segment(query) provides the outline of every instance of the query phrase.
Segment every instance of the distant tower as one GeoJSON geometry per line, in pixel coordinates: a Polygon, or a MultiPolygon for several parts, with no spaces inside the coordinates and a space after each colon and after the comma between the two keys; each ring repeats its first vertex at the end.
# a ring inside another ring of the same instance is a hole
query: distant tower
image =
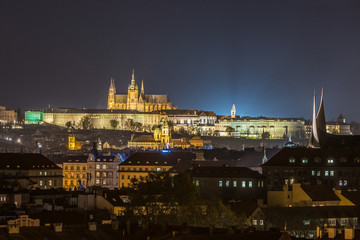
{"type": "Polygon", "coordinates": [[[108,104],[107,108],[110,109],[114,109],[115,107],[115,100],[116,90],[114,80],[112,77],[110,80],[110,84],[108,98],[108,104]]]}
{"type": "Polygon", "coordinates": [[[138,91],[138,87],[135,82],[134,73],[134,68],[133,70],[131,83],[128,88],[127,105],[127,109],[130,110],[137,110],[137,106],[139,94],[138,91]]]}
{"type": "Polygon", "coordinates": [[[337,119],[337,123],[341,124],[345,124],[346,122],[346,120],[342,114],[341,112],[339,116],[337,119]]]}
{"type": "Polygon", "coordinates": [[[233,120],[236,116],[236,111],[235,104],[233,104],[231,110],[231,117],[233,120]]]}
{"type": "Polygon", "coordinates": [[[266,149],[264,146],[263,152],[264,150],[264,155],[262,159],[262,164],[265,164],[268,160],[266,153],[266,149]]]}
{"type": "Polygon", "coordinates": [[[141,94],[144,94],[144,88],[143,81],[142,79],[141,88],[141,94]]]}

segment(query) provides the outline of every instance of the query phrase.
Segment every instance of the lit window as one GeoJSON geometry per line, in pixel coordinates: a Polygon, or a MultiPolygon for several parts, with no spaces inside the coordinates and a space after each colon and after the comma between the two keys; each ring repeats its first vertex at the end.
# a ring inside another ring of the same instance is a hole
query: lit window
{"type": "Polygon", "coordinates": [[[106,177],[106,172],[103,172],[103,177],[106,177]]]}
{"type": "Polygon", "coordinates": [[[159,167],[155,169],[157,170],[155,171],[161,171],[161,168],[159,167]]]}
{"type": "Polygon", "coordinates": [[[259,220],[259,222],[261,226],[264,225],[264,220],[259,220]]]}
{"type": "Polygon", "coordinates": [[[52,180],[49,180],[49,186],[52,186],[52,180]]]}
{"type": "Polygon", "coordinates": [[[249,186],[251,189],[252,185],[252,181],[249,181],[249,186]]]}
{"type": "Polygon", "coordinates": [[[237,181],[233,181],[233,187],[237,187],[237,181]]]}
{"type": "Polygon", "coordinates": [[[304,158],[303,160],[302,158],[302,163],[305,164],[309,163],[308,162],[308,159],[304,158]]]}
{"type": "Polygon", "coordinates": [[[195,184],[197,185],[195,186],[199,186],[199,180],[196,180],[195,184]]]}
{"type": "Polygon", "coordinates": [[[253,225],[256,226],[257,224],[257,220],[253,220],[253,225]]]}
{"type": "Polygon", "coordinates": [[[96,184],[100,184],[100,180],[98,179],[96,179],[96,184]]]}
{"type": "Polygon", "coordinates": [[[343,185],[343,181],[341,180],[339,180],[339,186],[342,186],[343,185]]]}
{"type": "Polygon", "coordinates": [[[328,164],[333,164],[334,162],[334,160],[332,159],[328,159],[328,164]]]}
{"type": "Polygon", "coordinates": [[[100,172],[96,172],[96,177],[100,177],[100,172]]]}
{"type": "Polygon", "coordinates": [[[42,172],[40,170],[39,175],[42,176],[42,172]]]}
{"type": "Polygon", "coordinates": [[[316,171],[312,170],[311,175],[314,176],[316,175],[316,171]]]}
{"type": "Polygon", "coordinates": [[[344,180],[343,182],[343,186],[347,186],[347,180],[344,180]]]}
{"type": "Polygon", "coordinates": [[[42,186],[43,186],[43,182],[44,181],[40,180],[39,185],[42,186]]]}
{"type": "Polygon", "coordinates": [[[229,187],[230,185],[230,181],[226,181],[226,187],[229,187]]]}
{"type": "Polygon", "coordinates": [[[246,187],[246,181],[242,181],[242,186],[243,188],[246,187]]]}
{"type": "Polygon", "coordinates": [[[295,158],[289,158],[289,163],[295,163],[295,158]]]}
{"type": "Polygon", "coordinates": [[[219,181],[219,187],[222,187],[223,184],[222,181],[219,181]]]}
{"type": "Polygon", "coordinates": [[[334,176],[334,171],[330,171],[330,176],[334,176]]]}
{"type": "Polygon", "coordinates": [[[103,165],[102,168],[105,169],[106,169],[106,165],[103,165]]]}
{"type": "Polygon", "coordinates": [[[260,183],[261,184],[259,180],[258,182],[258,187],[260,187],[260,183]]]}
{"type": "Polygon", "coordinates": [[[96,169],[100,169],[100,165],[98,163],[96,166],[96,169]]]}
{"type": "Polygon", "coordinates": [[[329,171],[325,171],[324,174],[324,176],[329,176],[329,171]]]}
{"type": "Polygon", "coordinates": [[[321,171],[317,171],[317,176],[321,176],[321,171]]]}
{"type": "Polygon", "coordinates": [[[261,182],[261,187],[265,186],[264,185],[264,182],[262,180],[261,182]]]}

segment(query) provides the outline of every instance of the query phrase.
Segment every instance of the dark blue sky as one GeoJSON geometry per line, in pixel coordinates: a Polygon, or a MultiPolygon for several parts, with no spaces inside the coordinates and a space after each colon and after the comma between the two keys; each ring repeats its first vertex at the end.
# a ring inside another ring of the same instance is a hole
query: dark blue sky
{"type": "Polygon", "coordinates": [[[260,116],[299,117],[311,118],[313,88],[320,92],[321,87],[325,87],[325,104],[327,120],[335,119],[341,111],[348,120],[360,121],[359,101],[360,75],[360,1],[320,1],[290,0],[204,1],[197,0],[161,1],[52,1],[0,1],[0,76],[2,88],[0,99],[0,104],[11,108],[36,109],[48,106],[67,107],[105,108],[110,76],[115,78],[117,91],[125,93],[131,77],[131,69],[135,68],[136,79],[139,84],[144,79],[145,93],[167,93],[174,104],[181,108],[212,110],[219,114],[229,114],[231,106],[235,102],[238,115],[260,116]]]}

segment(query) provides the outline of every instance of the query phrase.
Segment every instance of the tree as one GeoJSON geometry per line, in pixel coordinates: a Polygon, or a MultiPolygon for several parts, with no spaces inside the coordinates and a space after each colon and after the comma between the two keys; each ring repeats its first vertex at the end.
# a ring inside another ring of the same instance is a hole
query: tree
{"type": "Polygon", "coordinates": [[[133,131],[141,131],[143,127],[142,123],[138,122],[135,122],[134,125],[133,131]]]}
{"type": "Polygon", "coordinates": [[[262,140],[265,140],[270,138],[270,133],[268,132],[263,132],[261,135],[262,140]]]}
{"type": "Polygon", "coordinates": [[[72,127],[72,123],[73,122],[69,121],[65,123],[65,125],[67,128],[71,128],[72,127]]]}
{"type": "Polygon", "coordinates": [[[92,126],[91,120],[89,116],[84,116],[80,121],[80,125],[83,129],[87,130],[93,127],[92,126]]]}
{"type": "Polygon", "coordinates": [[[226,125],[225,133],[226,131],[229,136],[230,136],[232,132],[236,131],[235,130],[233,127],[227,126],[226,125]]]}
{"type": "Polygon", "coordinates": [[[110,124],[111,126],[114,130],[118,127],[119,123],[120,122],[115,119],[111,119],[113,120],[110,120],[110,124]]]}
{"type": "Polygon", "coordinates": [[[134,123],[133,119],[127,119],[126,124],[126,129],[132,131],[134,130],[134,123]]]}

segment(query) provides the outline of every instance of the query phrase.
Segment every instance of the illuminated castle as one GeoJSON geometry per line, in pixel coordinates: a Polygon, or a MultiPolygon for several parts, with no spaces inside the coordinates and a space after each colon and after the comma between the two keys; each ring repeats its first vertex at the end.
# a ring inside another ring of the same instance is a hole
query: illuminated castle
{"type": "Polygon", "coordinates": [[[116,90],[114,80],[115,79],[111,79],[108,97],[108,104],[107,109],[132,110],[136,110],[142,112],[148,112],[164,110],[169,110],[176,109],[176,107],[172,105],[167,95],[145,95],[143,81],[141,85],[141,91],[139,95],[138,86],[135,82],[134,74],[134,70],[133,70],[131,83],[129,84],[128,91],[127,95],[116,94],[116,90]]]}

